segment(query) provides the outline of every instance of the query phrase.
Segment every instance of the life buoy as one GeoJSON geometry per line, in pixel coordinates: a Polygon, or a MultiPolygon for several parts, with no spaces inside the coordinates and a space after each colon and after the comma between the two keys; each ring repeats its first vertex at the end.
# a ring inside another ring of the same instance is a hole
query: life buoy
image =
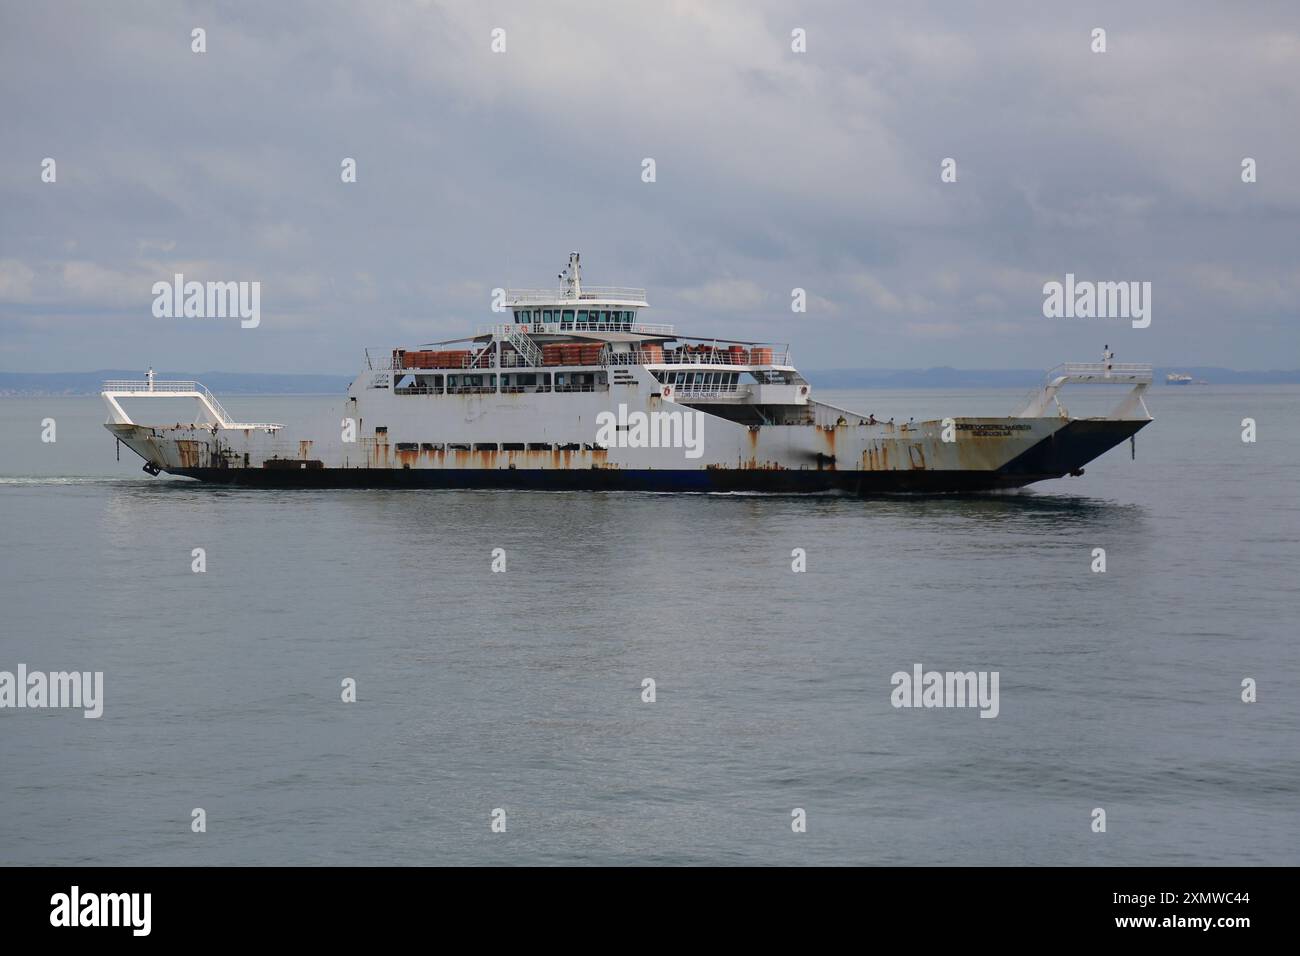
{"type": "Polygon", "coordinates": [[[665,385],[662,389],[662,396],[666,398],[671,397],[672,391],[672,385],[665,385]]]}
{"type": "Polygon", "coordinates": [[[805,396],[808,392],[808,386],[804,385],[800,387],[800,394],[805,396]]]}

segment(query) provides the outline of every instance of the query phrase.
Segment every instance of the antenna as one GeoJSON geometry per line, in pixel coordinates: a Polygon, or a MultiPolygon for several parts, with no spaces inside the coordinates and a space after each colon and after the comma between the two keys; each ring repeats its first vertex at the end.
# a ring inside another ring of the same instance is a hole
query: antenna
{"type": "Polygon", "coordinates": [[[568,265],[565,270],[567,288],[566,295],[574,298],[579,298],[581,294],[581,276],[580,253],[576,251],[570,253],[568,265]]]}

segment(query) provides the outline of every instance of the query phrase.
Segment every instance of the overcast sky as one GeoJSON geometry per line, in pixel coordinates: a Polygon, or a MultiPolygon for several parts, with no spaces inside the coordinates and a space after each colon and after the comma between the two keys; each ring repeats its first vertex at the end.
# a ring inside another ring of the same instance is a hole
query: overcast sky
{"type": "Polygon", "coordinates": [[[586,282],[647,287],[654,318],[690,333],[789,341],[802,367],[1047,367],[1066,360],[1095,360],[1107,341],[1121,360],[1263,369],[1300,367],[1300,11],[1296,3],[824,3],[710,2],[339,3],[0,2],[0,370],[138,369],[354,372],[363,346],[386,348],[448,338],[490,322],[493,287],[552,285],[570,250],[582,250],[586,282]],[[1126,319],[1045,319],[1042,285],[1069,272],[1081,279],[1151,281],[1152,325],[1135,330],[1126,319]],[[261,326],[245,330],[233,319],[154,318],[152,284],[179,271],[188,279],[261,282],[261,326]],[[808,313],[791,313],[791,288],[807,289],[808,313]],[[342,158],[357,159],[357,183],[341,182],[342,158]],[[957,160],[957,183],[939,181],[944,157],[957,160]],[[1256,159],[1258,182],[1242,183],[1242,158],[1256,159]],[[190,52],[193,28],[205,28],[207,53],[190,52]],[[1106,29],[1107,53],[1091,51],[1093,27],[1106,29]],[[792,29],[806,29],[807,53],[791,51],[792,29]],[[43,158],[56,159],[57,182],[41,182],[43,158]],[[642,183],[643,158],[655,159],[657,182],[642,183]],[[492,29],[505,29],[506,52],[492,52],[492,29]]]}

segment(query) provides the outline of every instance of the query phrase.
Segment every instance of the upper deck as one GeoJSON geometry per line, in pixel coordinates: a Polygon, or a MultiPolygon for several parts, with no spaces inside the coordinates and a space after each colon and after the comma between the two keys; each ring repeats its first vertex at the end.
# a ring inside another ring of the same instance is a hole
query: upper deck
{"type": "Polygon", "coordinates": [[[578,253],[572,253],[559,290],[510,290],[496,311],[511,311],[513,321],[482,326],[472,336],[387,351],[366,350],[365,390],[390,389],[394,395],[463,395],[608,391],[612,385],[629,384],[640,374],[666,397],[671,394],[737,401],[778,401],[778,387],[786,387],[788,402],[803,404],[808,396],[807,384],[791,364],[788,345],[678,335],[671,324],[641,322],[640,311],[649,307],[644,289],[582,286],[578,253]]]}

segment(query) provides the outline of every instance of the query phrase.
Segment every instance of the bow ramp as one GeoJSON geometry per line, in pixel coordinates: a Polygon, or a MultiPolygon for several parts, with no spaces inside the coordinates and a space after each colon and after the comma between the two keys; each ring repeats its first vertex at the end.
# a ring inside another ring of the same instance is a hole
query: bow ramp
{"type": "Polygon", "coordinates": [[[1045,418],[1054,403],[1060,418],[1069,418],[1067,408],[1060,402],[1059,391],[1067,384],[1093,384],[1132,385],[1131,391],[1104,419],[1116,421],[1148,421],[1152,419],[1143,397],[1152,380],[1153,367],[1149,364],[1106,363],[1065,363],[1049,371],[1042,386],[1032,393],[1027,404],[1014,416],[1022,418],[1045,418]]]}
{"type": "Polygon", "coordinates": [[[136,424],[120,404],[120,399],[152,398],[191,398],[196,401],[202,417],[194,423],[207,425],[226,430],[252,430],[275,431],[284,427],[277,423],[250,423],[234,421],[209,389],[196,381],[159,381],[150,378],[143,380],[118,380],[105,382],[101,394],[109,410],[111,424],[131,426],[136,424]]]}

